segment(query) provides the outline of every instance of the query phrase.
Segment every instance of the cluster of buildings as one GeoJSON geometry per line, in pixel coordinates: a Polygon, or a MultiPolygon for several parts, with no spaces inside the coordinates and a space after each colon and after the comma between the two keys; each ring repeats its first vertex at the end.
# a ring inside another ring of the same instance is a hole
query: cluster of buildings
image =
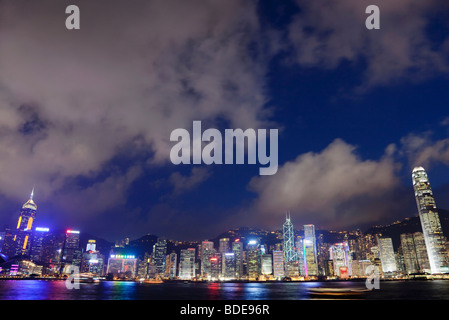
{"type": "Polygon", "coordinates": [[[85,248],[80,247],[79,231],[68,230],[64,233],[52,233],[46,228],[33,226],[37,209],[32,193],[30,199],[23,205],[16,229],[3,232],[0,236],[2,254],[6,257],[16,257],[0,264],[0,275],[53,275],[60,276],[68,273],[71,266],[76,266],[83,272],[110,279],[153,279],[223,281],[247,280],[251,281],[366,278],[374,265],[382,278],[410,277],[419,274],[449,275],[449,244],[443,233],[438,213],[426,171],[421,167],[416,167],[412,174],[415,196],[422,228],[422,232],[400,234],[400,243],[394,247],[392,238],[381,234],[363,233],[359,230],[352,232],[321,232],[311,224],[303,225],[301,230],[295,230],[289,213],[287,213],[282,230],[270,232],[271,240],[256,232],[249,236],[234,234],[211,241],[207,240],[179,247],[173,246],[173,242],[163,239],[157,239],[151,249],[140,255],[136,255],[126,242],[111,248],[107,258],[96,250],[95,240],[89,240],[85,248]]]}
{"type": "Polygon", "coordinates": [[[439,216],[427,174],[422,167],[415,167],[412,173],[412,179],[422,232],[404,233],[400,235],[400,243],[394,247],[392,238],[379,234],[364,234],[360,231],[350,232],[342,232],[337,235],[338,241],[329,241],[324,233],[316,231],[313,224],[304,225],[301,231],[295,230],[289,213],[287,215],[282,231],[277,233],[276,241],[264,242],[263,237],[257,237],[245,239],[237,238],[222,238],[216,243],[207,240],[193,247],[180,250],[179,254],[173,252],[167,255],[166,241],[158,242],[155,246],[153,255],[148,257],[141,266],[139,276],[143,278],[158,276],[166,279],[200,280],[282,280],[367,278],[374,266],[382,278],[400,278],[415,277],[420,274],[443,275],[449,276],[449,243],[443,233],[439,216]]]}
{"type": "Polygon", "coordinates": [[[85,248],[80,248],[80,231],[76,230],[68,230],[55,232],[46,227],[39,226],[35,226],[37,206],[33,199],[33,190],[30,199],[22,206],[16,228],[14,229],[7,228],[0,233],[0,276],[58,276],[70,274],[71,266],[77,266],[83,272],[103,272],[104,258],[96,249],[96,245],[95,240],[90,240],[85,248]]]}

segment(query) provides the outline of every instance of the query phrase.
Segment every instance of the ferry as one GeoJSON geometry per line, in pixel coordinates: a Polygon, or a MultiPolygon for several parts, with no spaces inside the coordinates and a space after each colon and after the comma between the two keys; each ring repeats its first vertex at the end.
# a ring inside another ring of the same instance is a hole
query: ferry
{"type": "Polygon", "coordinates": [[[318,288],[310,288],[308,293],[312,296],[317,297],[340,298],[356,298],[364,296],[366,293],[372,291],[365,288],[346,288],[324,287],[320,287],[318,288]]]}

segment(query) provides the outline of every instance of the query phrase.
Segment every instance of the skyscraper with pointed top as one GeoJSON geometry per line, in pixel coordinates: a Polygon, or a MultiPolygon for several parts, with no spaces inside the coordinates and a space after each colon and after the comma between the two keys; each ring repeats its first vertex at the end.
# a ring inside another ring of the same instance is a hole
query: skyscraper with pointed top
{"type": "Polygon", "coordinates": [[[423,232],[430,265],[430,273],[438,273],[449,272],[449,264],[446,249],[446,240],[443,235],[442,229],[437,209],[428,177],[426,172],[423,167],[416,167],[413,169],[412,176],[413,184],[417,206],[423,232]]]}
{"type": "Polygon", "coordinates": [[[25,204],[23,204],[18,221],[14,238],[15,255],[28,255],[30,250],[31,237],[32,233],[32,227],[36,216],[37,206],[33,200],[34,194],[34,186],[29,199],[25,204]]]}
{"type": "Polygon", "coordinates": [[[297,257],[295,247],[295,241],[293,225],[290,218],[290,214],[288,211],[286,214],[286,220],[284,224],[283,225],[283,232],[284,254],[284,261],[286,262],[290,262],[297,261],[297,257]]]}

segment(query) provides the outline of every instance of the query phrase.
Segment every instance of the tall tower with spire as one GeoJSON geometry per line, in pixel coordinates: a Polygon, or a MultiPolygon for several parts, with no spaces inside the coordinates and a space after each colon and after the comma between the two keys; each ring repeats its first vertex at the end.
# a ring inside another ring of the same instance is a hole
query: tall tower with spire
{"type": "Polygon", "coordinates": [[[36,215],[37,207],[33,199],[34,195],[34,186],[29,199],[25,204],[23,204],[18,221],[16,231],[14,238],[15,248],[15,255],[25,255],[29,254],[33,223],[36,215]]]}
{"type": "Polygon", "coordinates": [[[288,211],[286,214],[286,220],[284,224],[283,225],[283,230],[284,258],[284,262],[292,262],[297,261],[297,257],[295,247],[295,241],[293,225],[290,218],[290,214],[288,211]]]}
{"type": "Polygon", "coordinates": [[[438,273],[449,272],[449,266],[445,243],[446,239],[444,238],[438,212],[428,177],[426,172],[423,167],[416,167],[413,169],[412,176],[413,184],[417,206],[423,232],[430,265],[431,273],[438,273]]]}

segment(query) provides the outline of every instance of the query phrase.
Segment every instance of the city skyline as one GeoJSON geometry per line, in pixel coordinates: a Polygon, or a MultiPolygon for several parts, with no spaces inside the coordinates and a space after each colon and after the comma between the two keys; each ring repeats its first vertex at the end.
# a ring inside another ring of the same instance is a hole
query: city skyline
{"type": "Polygon", "coordinates": [[[380,29],[366,28],[368,1],[352,0],[333,1],[289,0],[280,2],[235,0],[225,1],[157,1],[135,0],[131,7],[122,0],[79,0],[80,29],[67,29],[65,22],[70,1],[43,0],[38,3],[18,0],[1,3],[0,58],[0,226],[17,224],[15,215],[23,198],[35,186],[34,197],[40,206],[39,219],[42,224],[81,229],[110,241],[150,233],[185,239],[200,239],[240,225],[273,229],[289,210],[292,220],[324,229],[341,230],[387,223],[415,215],[417,211],[410,185],[410,171],[417,165],[425,167],[440,208],[449,208],[449,123],[447,82],[449,74],[449,42],[448,7],[444,0],[430,0],[411,6],[407,0],[379,0],[380,29]],[[169,157],[177,141],[171,141],[171,133],[179,128],[193,133],[194,123],[200,123],[203,130],[210,129],[220,138],[227,129],[252,129],[255,134],[278,130],[276,174],[261,176],[259,170],[266,165],[250,163],[245,156],[242,164],[174,164],[169,157]],[[24,19],[24,13],[33,12],[32,17],[24,19]]]}
{"type": "MultiPolygon", "coordinates": [[[[37,206],[34,200],[35,185],[32,190],[29,198],[22,206],[17,224],[17,230],[30,232],[33,230],[27,227],[40,228],[56,230],[59,232],[65,232],[70,229],[81,230],[80,226],[63,224],[56,227],[50,223],[39,223],[39,220],[35,221],[36,217],[37,206]],[[25,209],[31,209],[31,215],[32,217],[29,222],[27,214],[25,219],[21,219],[25,209]]],[[[175,241],[187,241],[200,242],[204,239],[212,239],[216,237],[218,233],[222,233],[226,230],[222,230],[214,235],[210,234],[204,237],[199,237],[192,239],[184,239],[181,237],[169,237],[164,234],[157,234],[150,232],[145,232],[134,236],[128,235],[121,237],[109,238],[86,232],[92,236],[99,239],[105,240],[111,243],[118,243],[126,239],[135,240],[143,236],[150,234],[157,236],[164,239],[169,239],[175,241]]],[[[304,231],[307,225],[304,221],[298,223],[302,226],[300,229],[294,228],[290,219],[291,215],[290,211],[284,213],[287,218],[283,225],[279,224],[270,228],[262,228],[252,225],[235,225],[227,230],[235,230],[243,228],[258,229],[275,232],[292,233],[289,237],[293,237],[293,231],[297,232],[304,231]]],[[[363,227],[356,226],[346,229],[333,229],[319,228],[319,230],[326,230],[334,232],[354,232],[362,229],[367,230],[373,227],[386,226],[397,223],[405,219],[406,220],[413,217],[421,217],[419,208],[414,215],[405,217],[401,219],[391,219],[384,224],[374,224],[363,227]]],[[[426,183],[430,191],[434,208],[437,214],[438,210],[445,209],[436,207],[428,181],[424,168],[419,166],[413,169],[412,188],[412,192],[415,184],[415,172],[420,171],[424,172],[426,183]]],[[[9,225],[4,225],[1,229],[8,228],[14,230],[14,224],[9,225]]],[[[442,234],[440,223],[439,229],[440,234],[442,234]]],[[[418,197],[416,196],[415,202],[418,203],[418,197]]],[[[290,255],[294,255],[293,251],[290,255]]],[[[421,219],[421,224],[423,223],[421,219]]]]}
{"type": "Polygon", "coordinates": [[[68,229],[62,234],[51,232],[49,228],[33,227],[33,223],[37,218],[37,206],[33,199],[34,188],[19,214],[16,230],[6,230],[1,233],[1,261],[0,273],[3,278],[36,276],[60,279],[76,270],[85,277],[96,277],[105,280],[135,280],[159,283],[163,280],[222,281],[244,280],[251,281],[296,281],[368,278],[369,268],[375,267],[383,279],[394,279],[430,275],[443,279],[449,265],[449,243],[444,235],[428,178],[423,167],[414,167],[412,177],[421,228],[412,232],[403,230],[400,235],[400,246],[394,245],[391,236],[382,232],[364,233],[358,230],[349,238],[350,232],[329,240],[311,224],[302,225],[303,233],[299,235],[295,232],[290,213],[286,212],[283,227],[271,240],[262,236],[258,231],[247,228],[248,235],[239,234],[240,228],[230,237],[223,235],[213,241],[208,240],[186,243],[171,243],[162,237],[153,236],[153,239],[136,252],[136,247],[128,238],[122,243],[111,244],[102,252],[96,249],[96,240],[90,239],[84,244],[80,243],[80,231],[68,229]]]}
{"type": "MultiPolygon", "coordinates": [[[[442,250],[441,243],[445,238],[439,216],[439,212],[441,208],[436,207],[432,191],[425,169],[420,166],[412,169],[412,182],[415,195],[416,204],[418,208],[417,213],[414,217],[420,218],[420,228],[424,233],[425,237],[429,238],[431,234],[438,238],[434,241],[429,241],[429,248],[433,242],[439,243],[439,250],[442,250]],[[426,218],[427,211],[422,210],[430,210],[430,218],[426,218]]],[[[35,187],[33,187],[29,198],[22,206],[18,219],[14,240],[17,238],[18,248],[23,246],[23,248],[14,254],[23,254],[23,252],[29,250],[30,243],[27,241],[33,230],[41,229],[44,231],[49,231],[51,225],[45,225],[36,223],[36,218],[37,206],[34,200],[35,187]]],[[[266,229],[268,231],[282,233],[284,240],[285,238],[284,246],[289,249],[285,251],[286,261],[295,260],[297,254],[294,250],[295,244],[295,237],[300,230],[307,241],[308,237],[315,238],[315,225],[311,224],[302,224],[301,229],[294,228],[291,219],[291,214],[289,211],[285,213],[285,220],[282,226],[266,229]]],[[[200,242],[206,239],[212,239],[216,237],[211,235],[208,237],[193,239],[170,238],[162,234],[152,234],[162,239],[173,241],[200,242]]],[[[145,235],[151,235],[148,231],[134,238],[128,236],[112,240],[104,239],[96,235],[92,234],[90,236],[116,244],[127,239],[126,241],[135,240],[145,235]]],[[[318,228],[323,231],[327,231],[343,233],[351,233],[363,231],[358,227],[352,229],[336,230],[318,228]]],[[[80,228],[67,226],[56,228],[51,227],[54,232],[55,228],[59,232],[69,232],[74,228],[78,234],[80,228]]],[[[240,225],[230,229],[228,231],[248,228],[253,230],[262,229],[254,226],[244,226],[240,225]]],[[[401,220],[396,220],[382,226],[397,224],[401,220]]],[[[9,230],[14,230],[13,226],[4,226],[9,230]]],[[[368,228],[378,227],[383,225],[372,225],[368,228]]],[[[434,251],[436,249],[430,249],[429,254],[434,251]]],[[[316,243],[312,243],[313,247],[316,248],[316,243]]],[[[406,217],[406,221],[413,217],[406,217]]]]}
{"type": "MultiPolygon", "coordinates": [[[[143,311],[163,309],[167,317],[268,316],[286,319],[301,310],[313,310],[318,316],[333,317],[347,310],[346,305],[316,308],[316,300],[400,301],[449,300],[449,0],[367,0],[38,0],[0,1],[0,300],[144,300],[143,311]],[[314,300],[310,306],[302,300],[314,300]]],[[[402,318],[416,308],[401,305],[396,308],[402,318]]],[[[422,306],[427,313],[436,311],[435,307],[422,306]]]]}
{"type": "Polygon", "coordinates": [[[302,234],[295,232],[290,212],[286,212],[282,229],[277,232],[265,232],[249,228],[231,230],[213,239],[191,242],[175,241],[152,235],[133,241],[129,239],[97,249],[97,240],[91,238],[82,244],[79,230],[68,229],[63,233],[51,231],[47,228],[32,225],[38,219],[37,205],[34,201],[34,187],[19,213],[17,227],[0,232],[0,279],[28,279],[32,278],[62,280],[76,277],[78,282],[67,286],[79,288],[79,281],[94,283],[104,281],[130,281],[157,284],[176,281],[195,282],[261,282],[358,280],[365,279],[367,290],[372,286],[367,283],[375,276],[375,281],[384,280],[449,279],[449,240],[444,233],[429,179],[423,167],[414,167],[411,175],[416,203],[419,214],[420,229],[400,229],[399,243],[394,244],[393,234],[381,230],[346,232],[333,237],[317,230],[313,224],[304,224],[302,234]]]}

